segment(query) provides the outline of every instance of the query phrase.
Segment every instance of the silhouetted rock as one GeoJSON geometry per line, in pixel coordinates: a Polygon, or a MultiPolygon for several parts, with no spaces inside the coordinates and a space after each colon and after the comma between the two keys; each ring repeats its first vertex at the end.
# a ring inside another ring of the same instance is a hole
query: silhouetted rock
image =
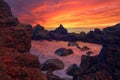
{"type": "Polygon", "coordinates": [[[65,34],[69,33],[68,32],[67,29],[64,28],[62,24],[59,24],[61,25],[57,28],[55,30],[56,33],[65,34]]]}
{"type": "Polygon", "coordinates": [[[69,49],[61,48],[57,50],[56,49],[55,54],[56,54],[60,56],[65,56],[73,54],[73,53],[72,49],[69,49]]]}
{"type": "Polygon", "coordinates": [[[90,50],[90,48],[86,46],[84,46],[81,48],[81,52],[82,51],[90,50]]]}
{"type": "Polygon", "coordinates": [[[32,39],[37,40],[48,39],[49,37],[48,31],[44,29],[44,27],[38,24],[33,28],[32,35],[32,39]]]}

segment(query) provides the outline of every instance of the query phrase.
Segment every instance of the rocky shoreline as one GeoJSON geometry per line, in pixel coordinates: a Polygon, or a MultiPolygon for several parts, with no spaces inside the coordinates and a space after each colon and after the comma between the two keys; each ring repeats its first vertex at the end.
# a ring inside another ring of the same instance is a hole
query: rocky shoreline
{"type": "Polygon", "coordinates": [[[9,6],[4,0],[0,0],[0,80],[64,80],[66,79],[61,79],[60,77],[53,74],[49,71],[53,71],[57,69],[63,69],[64,67],[63,63],[58,60],[52,60],[50,63],[49,61],[42,65],[42,69],[40,63],[37,57],[33,55],[30,54],[31,42],[32,38],[34,40],[54,40],[73,41],[81,41],[93,43],[98,43],[103,45],[103,47],[99,55],[97,56],[93,56],[83,55],[82,57],[80,66],[76,66],[76,64],[71,65],[67,72],[67,74],[73,76],[73,80],[119,80],[120,78],[120,24],[117,24],[113,26],[105,28],[102,31],[98,29],[95,29],[95,31],[91,31],[88,33],[81,32],[80,34],[73,33],[69,33],[68,34],[67,29],[64,28],[62,24],[56,29],[53,31],[49,31],[45,30],[42,26],[38,25],[32,29],[32,27],[33,26],[20,23],[18,19],[13,16],[11,10],[9,6]],[[47,76],[42,73],[41,69],[44,70],[48,70],[48,72],[47,76]],[[57,64],[60,63],[62,64],[57,64]],[[58,66],[61,65],[63,66],[58,66]]]}

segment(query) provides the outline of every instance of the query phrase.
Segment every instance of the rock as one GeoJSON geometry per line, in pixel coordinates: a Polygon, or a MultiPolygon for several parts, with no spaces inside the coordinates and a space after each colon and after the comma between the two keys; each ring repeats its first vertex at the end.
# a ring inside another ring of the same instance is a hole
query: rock
{"type": "Polygon", "coordinates": [[[81,52],[82,51],[90,50],[91,49],[86,46],[84,46],[81,48],[81,52]]]}
{"type": "Polygon", "coordinates": [[[64,64],[61,60],[57,59],[47,59],[49,60],[45,61],[45,63],[43,63],[41,68],[43,72],[44,71],[49,71],[62,70],[64,68],[64,64]]]}
{"type": "Polygon", "coordinates": [[[99,71],[95,73],[88,74],[84,75],[78,77],[77,80],[113,80],[112,76],[107,72],[103,70],[104,71],[99,71]]]}
{"type": "Polygon", "coordinates": [[[73,54],[73,53],[72,49],[69,49],[61,48],[57,50],[56,49],[55,54],[56,54],[60,56],[65,56],[73,54]]]}
{"type": "Polygon", "coordinates": [[[75,64],[73,64],[68,68],[66,73],[69,75],[74,76],[72,75],[76,75],[78,74],[74,71],[78,70],[78,66],[75,64]]]}
{"type": "Polygon", "coordinates": [[[81,49],[79,45],[75,42],[69,41],[68,44],[68,46],[74,46],[78,48],[79,49],[81,49]]]}
{"type": "Polygon", "coordinates": [[[15,50],[22,53],[27,52],[30,50],[31,46],[31,39],[32,29],[31,25],[27,25],[19,23],[18,19],[13,16],[12,15],[9,5],[5,2],[3,1],[5,0],[1,0],[0,3],[0,13],[1,11],[0,16],[0,48],[1,46],[4,47],[2,46],[6,47],[10,47],[14,49],[17,49],[15,50]]]}
{"type": "Polygon", "coordinates": [[[32,39],[35,40],[36,40],[49,39],[49,35],[47,30],[44,29],[44,27],[38,24],[33,28],[32,35],[32,39]]]}
{"type": "Polygon", "coordinates": [[[49,72],[48,74],[47,72],[47,79],[50,80],[64,80],[58,76],[53,74],[54,73],[49,72]]]}
{"type": "Polygon", "coordinates": [[[21,24],[12,14],[9,6],[4,0],[0,0],[0,80],[47,80],[46,76],[41,72],[40,68],[40,64],[38,58],[35,56],[30,54],[29,51],[31,47],[31,43],[32,27],[31,25],[21,24]],[[20,54],[23,53],[25,54],[20,54]]]}
{"type": "Polygon", "coordinates": [[[12,14],[11,9],[7,3],[3,0],[0,0],[0,18],[1,18],[5,17],[4,18],[8,17],[12,17],[12,14]]]}
{"type": "MultiPolygon", "coordinates": [[[[120,57],[119,59],[120,55],[120,45],[119,47],[120,43],[119,44],[120,36],[119,38],[120,34],[120,24],[116,24],[116,25],[109,27],[103,29],[103,32],[100,31],[96,29],[95,32],[95,33],[100,34],[102,34],[102,41],[103,47],[100,53],[100,55],[96,56],[85,56],[87,55],[82,56],[81,61],[81,65],[80,63],[79,69],[74,71],[79,72],[78,76],[77,74],[77,79],[75,80],[119,80],[120,78],[119,74],[120,72],[120,57]]],[[[91,52],[88,53],[91,54],[91,52]]]]}
{"type": "Polygon", "coordinates": [[[88,57],[89,56],[94,53],[92,51],[88,51],[88,52],[86,53],[88,57]]]}
{"type": "Polygon", "coordinates": [[[59,24],[61,25],[57,28],[55,30],[56,33],[65,34],[69,33],[68,32],[67,29],[64,28],[62,24],[59,24]]]}

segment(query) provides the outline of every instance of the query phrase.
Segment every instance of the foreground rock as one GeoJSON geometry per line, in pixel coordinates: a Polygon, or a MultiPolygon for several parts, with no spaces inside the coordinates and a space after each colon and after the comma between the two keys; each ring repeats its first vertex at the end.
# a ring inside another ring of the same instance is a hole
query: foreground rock
{"type": "Polygon", "coordinates": [[[61,60],[57,59],[47,59],[49,60],[45,61],[46,62],[42,64],[42,69],[41,67],[42,71],[47,71],[47,75],[46,73],[48,80],[61,80],[63,79],[58,76],[53,74],[52,72],[56,70],[60,70],[64,69],[64,64],[61,60]]]}
{"type": "Polygon", "coordinates": [[[73,74],[78,76],[74,77],[74,80],[119,80],[120,78],[120,63],[119,65],[120,61],[120,41],[119,43],[120,37],[119,38],[120,34],[120,24],[118,24],[113,26],[112,26],[104,29],[103,32],[102,41],[103,47],[100,53],[100,55],[96,56],[91,56],[83,55],[81,59],[81,63],[78,69],[73,71],[73,72],[77,72],[73,74]]]}
{"type": "Polygon", "coordinates": [[[73,53],[72,49],[69,49],[61,48],[57,50],[56,49],[55,54],[56,54],[60,56],[65,56],[73,54],[73,53]]]}
{"type": "Polygon", "coordinates": [[[31,43],[32,29],[31,25],[27,25],[23,24],[20,23],[17,18],[13,17],[13,16],[10,9],[9,5],[5,2],[3,1],[5,0],[0,0],[0,80],[47,80],[47,79],[43,73],[41,72],[40,68],[40,64],[38,58],[35,56],[30,54],[29,51],[31,47],[31,43]]]}
{"type": "Polygon", "coordinates": [[[64,64],[61,60],[57,59],[49,59],[46,61],[45,62],[42,66],[42,70],[45,71],[51,71],[60,70],[64,68],[64,64]]]}

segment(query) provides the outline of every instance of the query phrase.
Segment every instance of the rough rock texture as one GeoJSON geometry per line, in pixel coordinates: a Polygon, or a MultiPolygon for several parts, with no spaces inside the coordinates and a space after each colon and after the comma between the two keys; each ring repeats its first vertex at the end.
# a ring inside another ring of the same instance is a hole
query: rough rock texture
{"type": "Polygon", "coordinates": [[[66,34],[68,33],[67,29],[64,28],[62,24],[61,23],[59,27],[55,29],[55,33],[66,34]]]}
{"type": "Polygon", "coordinates": [[[56,75],[52,73],[52,72],[56,70],[60,70],[64,69],[64,64],[61,60],[57,59],[47,59],[49,60],[45,61],[46,62],[42,64],[41,70],[43,71],[47,71],[47,74],[46,75],[48,80],[63,80],[63,79],[56,75]]]}
{"type": "Polygon", "coordinates": [[[73,74],[78,76],[73,76],[73,80],[120,80],[120,41],[119,43],[120,39],[120,24],[118,24],[113,26],[112,26],[104,29],[102,33],[103,33],[102,37],[102,41],[103,47],[100,53],[100,55],[96,56],[91,56],[83,55],[81,59],[81,65],[80,63],[79,69],[78,69],[73,72],[77,72],[73,74]]]}
{"type": "Polygon", "coordinates": [[[0,46],[9,47],[13,48],[17,51],[22,52],[28,52],[31,47],[31,39],[32,29],[31,25],[26,25],[19,23],[19,21],[13,17],[9,6],[8,6],[6,2],[3,1],[5,0],[1,0],[0,3],[1,4],[0,7],[0,46]]]}
{"type": "Polygon", "coordinates": [[[62,70],[64,68],[64,64],[61,60],[57,59],[47,59],[49,60],[45,61],[46,62],[42,64],[42,70],[45,71],[49,71],[62,70]]]}
{"type": "Polygon", "coordinates": [[[71,49],[59,48],[61,49],[57,49],[55,52],[55,54],[59,55],[60,56],[67,56],[73,54],[73,50],[71,49]]]}
{"type": "Polygon", "coordinates": [[[43,73],[41,72],[40,68],[40,64],[38,58],[35,56],[30,54],[29,51],[31,47],[31,41],[32,29],[31,25],[28,25],[22,24],[17,20],[18,19],[13,17],[9,6],[4,0],[0,0],[0,80],[47,80],[47,79],[43,73]]]}
{"type": "Polygon", "coordinates": [[[49,39],[48,32],[48,31],[44,29],[44,27],[38,24],[33,28],[32,35],[32,39],[37,40],[45,39],[49,39]]]}

